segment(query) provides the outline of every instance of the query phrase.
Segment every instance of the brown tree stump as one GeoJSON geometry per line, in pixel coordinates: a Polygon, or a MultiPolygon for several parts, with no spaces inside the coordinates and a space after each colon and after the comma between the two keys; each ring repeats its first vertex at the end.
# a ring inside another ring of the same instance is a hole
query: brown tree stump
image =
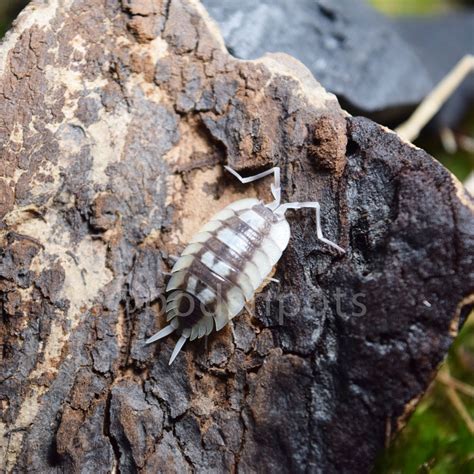
{"type": "Polygon", "coordinates": [[[200,4],[191,0],[54,0],[33,3],[26,9],[0,47],[1,232],[0,289],[2,297],[0,391],[1,464],[5,472],[366,472],[383,446],[399,430],[432,379],[473,300],[474,203],[454,177],[431,157],[368,119],[349,117],[300,63],[285,55],[271,55],[256,61],[237,61],[227,53],[217,30],[200,4]],[[270,283],[257,297],[254,316],[244,313],[207,341],[189,342],[172,367],[167,364],[176,337],[145,347],[144,340],[165,323],[159,315],[159,299],[170,264],[169,254],[178,254],[189,237],[217,210],[241,196],[270,197],[268,181],[242,186],[222,171],[226,162],[246,174],[277,164],[282,168],[284,200],[320,200],[325,233],[349,251],[343,257],[316,241],[314,215],[307,210],[291,214],[292,239],[275,272],[281,284],[270,283]],[[276,299],[283,294],[284,319],[276,299]]]}

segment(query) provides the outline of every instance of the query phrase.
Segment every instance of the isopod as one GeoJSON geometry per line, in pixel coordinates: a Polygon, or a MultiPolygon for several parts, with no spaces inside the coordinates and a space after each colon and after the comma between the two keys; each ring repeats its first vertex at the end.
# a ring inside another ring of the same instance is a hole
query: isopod
{"type": "Polygon", "coordinates": [[[233,318],[241,312],[246,302],[251,301],[255,294],[281,257],[289,242],[290,236],[290,227],[284,215],[288,209],[315,208],[316,213],[316,233],[319,240],[343,253],[343,249],[323,236],[320,219],[320,206],[318,202],[296,202],[281,204],[280,167],[275,167],[250,177],[243,177],[230,167],[224,167],[243,183],[249,183],[273,174],[275,182],[270,186],[274,200],[268,205],[255,198],[248,198],[235,201],[216,214],[190,241],[172,268],[171,277],[166,288],[166,312],[168,325],[147,340],[147,345],[176,331],[180,336],[172,353],[169,364],[173,362],[187,340],[193,340],[210,334],[214,327],[217,332],[233,318]]]}

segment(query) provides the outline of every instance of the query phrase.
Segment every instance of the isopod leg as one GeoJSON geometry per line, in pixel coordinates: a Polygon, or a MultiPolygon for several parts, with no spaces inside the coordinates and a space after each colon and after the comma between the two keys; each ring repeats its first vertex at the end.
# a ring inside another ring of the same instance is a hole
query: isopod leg
{"type": "Polygon", "coordinates": [[[185,343],[187,339],[187,337],[185,336],[181,336],[175,346],[169,361],[169,365],[171,365],[182,348],[185,343]]]}
{"type": "Polygon", "coordinates": [[[271,186],[271,190],[275,201],[268,205],[272,210],[277,208],[280,204],[281,196],[280,171],[280,167],[274,167],[270,169],[255,175],[247,177],[243,177],[237,172],[228,166],[224,166],[224,168],[236,177],[241,183],[246,184],[260,179],[269,175],[274,174],[274,182],[271,186]]]}
{"type": "Polygon", "coordinates": [[[145,341],[145,344],[149,344],[158,340],[172,333],[175,329],[175,327],[174,327],[170,324],[155,334],[145,341]]]}
{"type": "Polygon", "coordinates": [[[264,279],[268,282],[273,282],[279,284],[280,282],[281,281],[277,279],[272,277],[267,277],[264,279]]]}
{"type": "Polygon", "coordinates": [[[316,210],[316,224],[317,238],[328,245],[338,250],[343,253],[346,251],[335,243],[325,238],[322,233],[320,204],[317,202],[294,202],[292,203],[287,203],[282,205],[277,209],[276,213],[284,214],[288,209],[292,209],[313,208],[316,210]]]}

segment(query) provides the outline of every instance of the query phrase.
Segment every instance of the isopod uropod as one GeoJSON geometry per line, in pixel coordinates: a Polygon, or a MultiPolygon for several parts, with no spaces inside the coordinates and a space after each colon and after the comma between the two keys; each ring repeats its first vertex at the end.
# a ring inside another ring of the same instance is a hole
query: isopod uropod
{"type": "Polygon", "coordinates": [[[252,300],[256,291],[271,272],[273,267],[279,260],[288,244],[290,236],[290,228],[284,213],[289,209],[314,208],[316,212],[316,231],[318,239],[344,253],[344,249],[322,236],[320,217],[320,207],[318,202],[296,202],[281,204],[280,167],[275,167],[253,176],[244,178],[231,168],[225,165],[225,168],[243,183],[249,183],[274,173],[274,182],[270,187],[275,200],[267,205],[255,198],[242,199],[232,203],[219,212],[193,237],[172,268],[171,277],[166,288],[166,313],[169,324],[147,340],[147,345],[176,331],[180,336],[171,356],[169,364],[173,362],[187,339],[193,340],[210,334],[215,326],[216,332],[221,329],[244,308],[245,303],[252,300]]]}

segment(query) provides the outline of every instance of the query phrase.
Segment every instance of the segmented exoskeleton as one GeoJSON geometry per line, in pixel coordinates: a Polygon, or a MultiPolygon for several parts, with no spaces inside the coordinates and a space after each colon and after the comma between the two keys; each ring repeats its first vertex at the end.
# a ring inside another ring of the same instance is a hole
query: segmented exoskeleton
{"type": "Polygon", "coordinates": [[[227,165],[225,168],[243,183],[249,183],[274,173],[274,183],[270,186],[275,201],[266,204],[256,198],[241,199],[229,205],[215,215],[191,240],[172,268],[171,277],[166,288],[166,310],[168,325],[146,341],[147,345],[176,331],[181,336],[174,349],[169,364],[173,362],[187,339],[192,340],[210,334],[214,327],[217,332],[242,310],[246,302],[251,301],[256,291],[272,271],[273,266],[278,262],[290,239],[290,228],[284,213],[289,209],[312,208],[316,209],[316,230],[318,239],[344,253],[343,249],[323,236],[320,221],[320,207],[318,202],[297,202],[281,204],[280,169],[276,167],[245,179],[227,165]]]}

